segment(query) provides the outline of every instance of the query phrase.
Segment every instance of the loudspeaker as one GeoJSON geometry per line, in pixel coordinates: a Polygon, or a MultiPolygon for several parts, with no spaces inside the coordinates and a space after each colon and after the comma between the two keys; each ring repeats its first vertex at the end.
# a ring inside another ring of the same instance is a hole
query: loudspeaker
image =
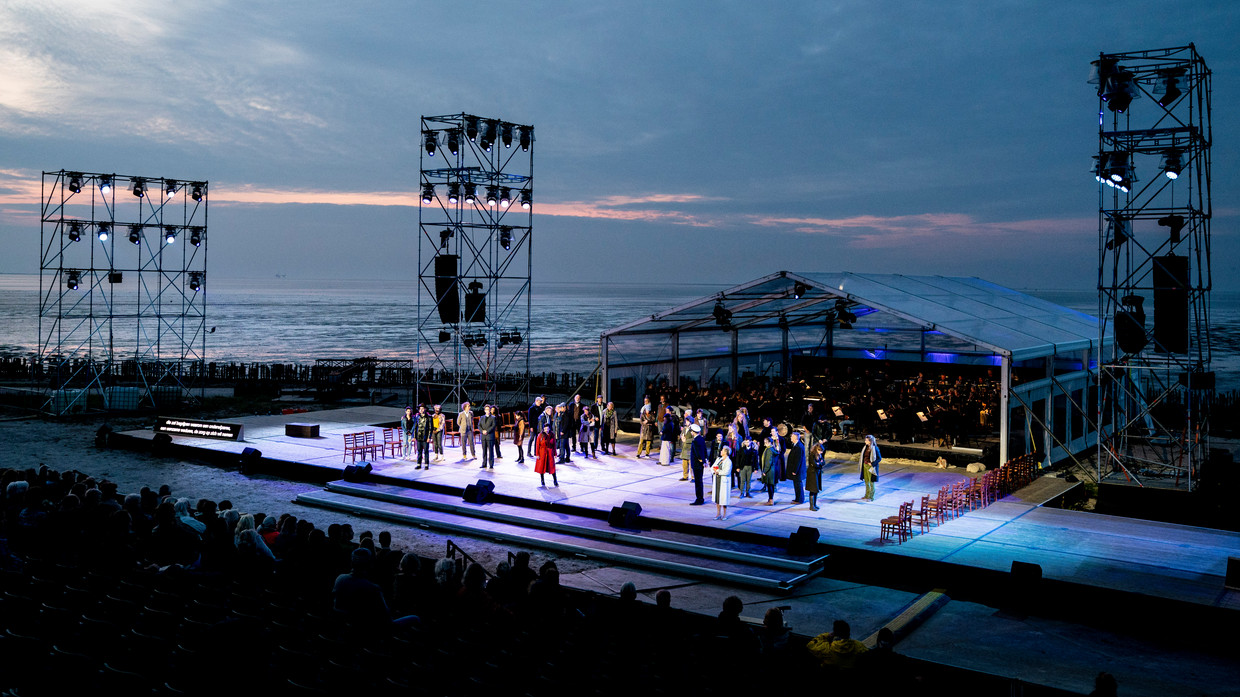
{"type": "Polygon", "coordinates": [[[1041,565],[1013,560],[1010,573],[1013,590],[1019,593],[1032,592],[1036,590],[1042,579],[1041,565]]]}
{"type": "Polygon", "coordinates": [[[239,471],[243,474],[256,472],[263,454],[257,448],[245,447],[239,457],[239,471]]]}
{"type": "Polygon", "coordinates": [[[358,483],[365,481],[366,477],[372,472],[372,466],[370,462],[365,461],[352,465],[346,466],[344,471],[343,478],[346,482],[358,483]]]}
{"type": "Polygon", "coordinates": [[[167,449],[171,445],[172,441],[170,434],[160,432],[154,435],[151,444],[152,450],[156,452],[161,452],[167,449]]]}
{"type": "Polygon", "coordinates": [[[1123,297],[1123,306],[1115,312],[1114,331],[1117,343],[1121,350],[1127,354],[1135,354],[1141,351],[1146,345],[1148,341],[1145,330],[1146,317],[1143,307],[1144,297],[1135,295],[1131,295],[1123,297]]]}
{"type": "Polygon", "coordinates": [[[458,288],[459,264],[459,257],[455,255],[439,254],[435,259],[435,276],[436,302],[441,322],[448,324],[457,324],[460,320],[460,304],[458,288]]]}
{"type": "Polygon", "coordinates": [[[1240,590],[1240,558],[1234,557],[1228,557],[1228,559],[1225,576],[1224,587],[1230,590],[1240,590]]]}
{"type": "Polygon", "coordinates": [[[804,526],[800,526],[797,531],[793,532],[789,536],[788,546],[787,550],[790,555],[799,556],[807,556],[812,554],[820,536],[819,531],[815,528],[804,526]]]}
{"type": "Polygon", "coordinates": [[[612,508],[608,517],[608,523],[611,527],[628,528],[636,528],[636,520],[642,510],[640,504],[626,500],[621,506],[617,506],[612,508]]]}
{"type": "Polygon", "coordinates": [[[98,448],[107,448],[109,437],[113,430],[109,425],[105,424],[97,429],[95,437],[95,446],[98,448]]]}
{"type": "Polygon", "coordinates": [[[465,322],[485,322],[486,318],[486,297],[485,293],[479,290],[471,290],[465,294],[465,322]]]}
{"type": "Polygon", "coordinates": [[[486,503],[494,493],[494,483],[488,480],[479,480],[474,484],[468,485],[463,491],[462,497],[465,502],[481,504],[486,503]]]}
{"type": "Polygon", "coordinates": [[[1184,354],[1188,349],[1188,319],[1189,259],[1184,256],[1169,254],[1154,258],[1153,275],[1154,297],[1154,352],[1184,354]]]}

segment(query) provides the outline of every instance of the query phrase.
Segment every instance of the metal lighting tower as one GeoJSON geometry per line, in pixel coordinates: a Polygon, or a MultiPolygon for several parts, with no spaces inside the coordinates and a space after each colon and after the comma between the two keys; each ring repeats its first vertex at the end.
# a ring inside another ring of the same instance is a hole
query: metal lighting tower
{"type": "Polygon", "coordinates": [[[1193,489],[1198,469],[1209,453],[1209,402],[1214,387],[1209,330],[1211,276],[1210,223],[1211,73],[1192,44],[1184,47],[1099,55],[1090,81],[1098,85],[1099,140],[1093,171],[1099,183],[1098,290],[1102,337],[1114,335],[1113,348],[1100,357],[1097,407],[1100,436],[1097,453],[1098,479],[1123,477],[1140,486],[1156,484],[1193,489]]]}
{"type": "Polygon", "coordinates": [[[451,405],[463,401],[498,403],[498,385],[504,385],[510,402],[529,403],[531,276],[533,127],[463,113],[421,118],[419,237],[418,241],[418,398],[451,405]]]}
{"type": "Polygon", "coordinates": [[[41,207],[41,254],[39,316],[39,367],[46,382],[45,411],[58,415],[90,409],[130,410],[146,404],[159,409],[175,405],[197,389],[201,399],[205,349],[207,206],[207,182],[61,170],[43,173],[41,207]]]}

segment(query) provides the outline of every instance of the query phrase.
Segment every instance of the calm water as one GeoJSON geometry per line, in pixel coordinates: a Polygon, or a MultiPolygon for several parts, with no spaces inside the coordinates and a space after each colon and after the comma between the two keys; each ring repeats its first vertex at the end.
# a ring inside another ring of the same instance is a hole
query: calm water
{"type": "MultiPolygon", "coordinates": [[[[207,360],[218,362],[268,362],[311,363],[318,358],[353,358],[358,357],[411,358],[416,346],[416,281],[253,279],[211,279],[206,325],[216,329],[207,339],[207,360]]],[[[589,284],[537,282],[532,297],[531,369],[535,371],[591,371],[598,361],[598,341],[600,332],[717,291],[725,286],[678,284],[589,284]]],[[[39,276],[0,274],[0,355],[28,355],[37,352],[39,276]]],[[[1240,293],[1215,292],[1212,297],[1212,340],[1220,390],[1240,389],[1240,293]]],[[[1026,290],[1032,294],[1091,315],[1097,313],[1097,296],[1093,291],[1026,290]]]]}

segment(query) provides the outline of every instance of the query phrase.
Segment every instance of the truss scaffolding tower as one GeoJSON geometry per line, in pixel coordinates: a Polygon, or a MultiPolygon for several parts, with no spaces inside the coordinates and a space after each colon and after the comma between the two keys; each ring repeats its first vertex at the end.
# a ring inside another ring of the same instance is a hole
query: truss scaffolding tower
{"type": "Polygon", "coordinates": [[[1097,453],[1097,478],[1125,479],[1143,487],[1152,483],[1192,489],[1209,448],[1209,403],[1214,389],[1209,324],[1211,279],[1210,238],[1211,206],[1211,73],[1192,44],[1184,47],[1099,55],[1090,82],[1098,85],[1099,135],[1093,170],[1099,185],[1098,242],[1099,315],[1103,334],[1114,331],[1114,347],[1100,357],[1097,408],[1100,430],[1097,453]]]}

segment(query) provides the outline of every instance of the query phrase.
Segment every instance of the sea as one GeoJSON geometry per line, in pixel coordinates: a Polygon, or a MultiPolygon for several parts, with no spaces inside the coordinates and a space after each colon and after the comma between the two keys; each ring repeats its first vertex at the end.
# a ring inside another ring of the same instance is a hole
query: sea
{"type": "MultiPolygon", "coordinates": [[[[390,359],[413,358],[417,344],[417,280],[352,280],[287,278],[229,279],[212,277],[206,292],[207,361],[219,363],[313,363],[316,359],[372,357],[390,359]]],[[[602,332],[719,291],[730,285],[655,283],[638,284],[539,282],[532,283],[530,348],[532,373],[591,372],[599,362],[599,339],[602,332]]],[[[35,274],[0,274],[0,356],[34,356],[39,352],[39,277],[35,274]]],[[[1212,364],[1220,392],[1240,389],[1240,292],[1213,292],[1211,298],[1211,330],[1212,364]]],[[[1098,296],[1094,290],[1020,289],[1027,293],[1093,316],[1098,313],[1098,296]]]]}

